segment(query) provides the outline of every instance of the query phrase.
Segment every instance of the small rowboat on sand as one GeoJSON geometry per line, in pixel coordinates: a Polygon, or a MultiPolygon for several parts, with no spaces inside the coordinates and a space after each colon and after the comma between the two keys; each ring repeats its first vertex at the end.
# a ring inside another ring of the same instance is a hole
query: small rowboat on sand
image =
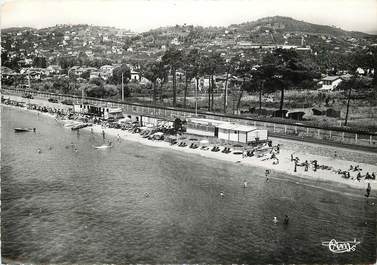
{"type": "Polygon", "coordinates": [[[100,146],[92,146],[97,149],[102,149],[111,148],[112,146],[112,144],[107,145],[105,144],[104,144],[100,146]]]}
{"type": "Polygon", "coordinates": [[[34,129],[32,128],[14,128],[14,130],[16,133],[19,132],[31,132],[35,131],[35,127],[34,129]]]}
{"type": "Polygon", "coordinates": [[[71,130],[78,130],[89,126],[90,125],[85,123],[83,124],[79,124],[72,127],[71,126],[71,130]]]}

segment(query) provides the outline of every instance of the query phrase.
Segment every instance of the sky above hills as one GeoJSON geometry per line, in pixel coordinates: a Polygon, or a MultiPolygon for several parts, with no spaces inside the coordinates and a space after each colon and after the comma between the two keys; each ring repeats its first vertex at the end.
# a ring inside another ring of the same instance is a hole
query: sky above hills
{"type": "Polygon", "coordinates": [[[1,27],[3,28],[23,26],[41,28],[62,24],[88,24],[104,26],[111,26],[128,29],[133,31],[140,32],[159,27],[180,24],[189,24],[205,26],[226,26],[255,20],[264,17],[277,15],[290,17],[312,23],[335,26],[343,29],[373,33],[377,33],[377,0],[371,0],[173,0],[88,0],[7,0],[2,2],[1,11],[1,27]]]}

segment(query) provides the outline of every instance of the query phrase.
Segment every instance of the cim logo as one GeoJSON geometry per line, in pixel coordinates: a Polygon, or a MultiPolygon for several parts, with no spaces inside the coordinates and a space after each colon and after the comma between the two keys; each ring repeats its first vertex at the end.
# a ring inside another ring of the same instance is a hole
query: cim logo
{"type": "Polygon", "coordinates": [[[322,246],[327,246],[331,252],[336,253],[340,253],[353,252],[356,250],[356,246],[361,243],[355,239],[353,240],[355,241],[339,241],[339,242],[334,239],[330,240],[332,241],[328,241],[322,242],[322,246]]]}

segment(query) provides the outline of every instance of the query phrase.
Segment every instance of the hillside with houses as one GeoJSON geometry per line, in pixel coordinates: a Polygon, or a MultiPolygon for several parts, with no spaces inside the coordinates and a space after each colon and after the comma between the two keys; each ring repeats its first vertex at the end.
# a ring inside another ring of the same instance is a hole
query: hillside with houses
{"type": "MultiPolygon", "coordinates": [[[[312,117],[307,108],[333,108],[340,113],[336,118],[343,119],[348,112],[346,91],[353,89],[352,97],[363,100],[365,106],[376,105],[372,98],[376,98],[376,66],[377,36],[359,32],[351,32],[330,26],[313,24],[286,17],[275,16],[226,27],[204,27],[185,24],[159,28],[140,33],[115,28],[89,25],[58,25],[44,29],[24,28],[4,28],[1,33],[2,86],[38,90],[106,98],[121,99],[122,90],[127,100],[189,108],[194,108],[194,97],[199,108],[211,111],[227,112],[242,115],[286,115],[285,109],[291,109],[304,113],[308,119],[312,117]],[[327,106],[316,106],[316,100],[325,97],[327,106]],[[306,96],[296,91],[307,90],[306,96]],[[272,114],[277,109],[279,114],[272,114]]],[[[304,119],[302,114],[297,116],[304,119]]]]}

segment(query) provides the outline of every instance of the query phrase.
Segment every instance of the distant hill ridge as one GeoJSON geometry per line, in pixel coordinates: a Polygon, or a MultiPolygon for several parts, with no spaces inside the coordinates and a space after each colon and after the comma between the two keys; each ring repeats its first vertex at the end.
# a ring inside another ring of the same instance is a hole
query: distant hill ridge
{"type": "MultiPolygon", "coordinates": [[[[294,19],[290,17],[278,16],[271,17],[265,17],[254,21],[237,24],[232,24],[227,27],[208,27],[196,26],[193,28],[199,28],[213,30],[226,30],[224,29],[236,30],[240,32],[250,31],[251,32],[261,29],[271,29],[278,32],[298,32],[314,34],[321,34],[337,36],[352,36],[361,38],[375,35],[362,32],[348,31],[332,26],[315,24],[294,19]]],[[[51,30],[60,27],[84,27],[108,30],[116,30],[132,32],[130,30],[107,26],[99,26],[83,24],[72,25],[66,24],[64,25],[58,25],[40,29],[41,30],[51,30]]],[[[145,32],[145,33],[155,31],[174,31],[177,27],[194,27],[186,24],[184,25],[171,26],[155,28],[145,32]]],[[[11,28],[7,28],[1,29],[5,32],[25,30],[38,30],[30,27],[13,27],[11,28]]]]}
{"type": "Polygon", "coordinates": [[[310,33],[325,34],[337,36],[342,35],[355,35],[364,36],[371,35],[366,33],[360,32],[350,31],[346,31],[342,29],[326,25],[320,25],[294,19],[290,17],[278,16],[272,17],[266,17],[259,19],[255,21],[238,24],[234,24],[229,26],[228,28],[236,28],[239,30],[253,30],[259,27],[273,28],[274,30],[278,30],[286,32],[297,32],[310,33]]]}

